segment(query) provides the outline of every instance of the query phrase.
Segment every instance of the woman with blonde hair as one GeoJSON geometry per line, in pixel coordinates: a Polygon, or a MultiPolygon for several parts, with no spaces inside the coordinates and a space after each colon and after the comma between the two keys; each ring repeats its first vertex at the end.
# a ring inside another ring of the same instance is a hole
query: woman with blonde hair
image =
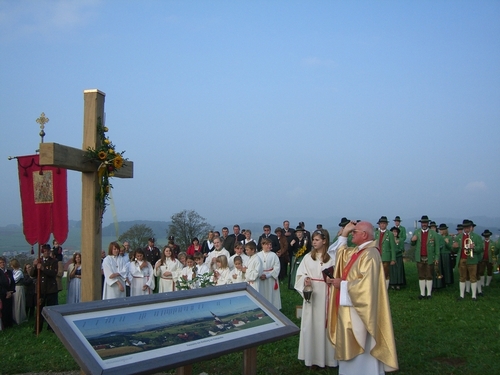
{"type": "Polygon", "coordinates": [[[70,263],[67,270],[67,294],[66,303],[68,304],[79,303],[81,296],[81,255],[78,251],[73,254],[71,265],[70,263]]]}

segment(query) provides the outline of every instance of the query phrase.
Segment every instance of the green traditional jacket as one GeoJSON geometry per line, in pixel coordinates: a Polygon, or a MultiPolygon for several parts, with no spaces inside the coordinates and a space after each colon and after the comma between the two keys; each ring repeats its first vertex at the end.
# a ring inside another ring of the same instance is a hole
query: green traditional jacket
{"type": "Polygon", "coordinates": [[[453,240],[452,236],[448,235],[446,236],[442,236],[440,235],[441,242],[440,247],[440,253],[443,254],[450,254],[452,250],[452,246],[453,240]],[[446,243],[445,239],[448,239],[448,243],[446,243]]]}
{"type": "MultiPolygon", "coordinates": [[[[475,244],[475,248],[473,250],[473,257],[467,257],[467,265],[473,265],[477,264],[482,258],[484,249],[484,245],[482,237],[474,232],[469,232],[469,236],[474,244],[475,244]]],[[[461,259],[462,250],[462,246],[463,232],[455,237],[455,241],[458,245],[458,248],[452,249],[457,252],[457,259],[460,259],[461,259]]],[[[457,268],[460,261],[457,260],[457,268]]]]}
{"type": "MultiPolygon", "coordinates": [[[[393,233],[388,230],[386,230],[383,235],[382,244],[382,249],[380,249],[382,261],[385,262],[396,261],[396,254],[397,248],[394,237],[393,233]]],[[[379,242],[379,238],[381,233],[380,230],[376,230],[375,235],[375,240],[378,247],[379,242]]]]}
{"type": "Polygon", "coordinates": [[[405,249],[405,244],[403,240],[401,239],[399,239],[399,243],[396,243],[396,257],[398,258],[403,256],[405,249]]]}
{"type": "MultiPolygon", "coordinates": [[[[353,238],[352,232],[348,234],[347,241],[347,247],[354,247],[357,245],[352,242],[352,236],[353,238]]],[[[333,239],[332,241],[331,239],[331,243],[330,245],[334,243],[339,237],[337,234],[333,239]]]]}
{"type": "MultiPolygon", "coordinates": [[[[427,246],[428,264],[432,264],[435,260],[439,261],[440,257],[440,241],[439,237],[440,237],[438,233],[434,231],[429,229],[428,232],[427,242],[427,246]]],[[[418,237],[416,241],[411,241],[411,245],[416,247],[415,256],[415,262],[421,262],[421,245],[422,229],[420,228],[415,231],[414,235],[418,237]]]]}
{"type": "Polygon", "coordinates": [[[400,231],[399,235],[400,241],[401,239],[404,243],[406,241],[407,235],[406,228],[400,225],[399,227],[398,227],[400,231]]]}

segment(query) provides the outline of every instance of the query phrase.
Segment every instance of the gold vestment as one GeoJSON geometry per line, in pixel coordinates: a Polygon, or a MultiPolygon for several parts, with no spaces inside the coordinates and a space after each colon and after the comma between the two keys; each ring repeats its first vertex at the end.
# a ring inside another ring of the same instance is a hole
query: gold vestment
{"type": "MultiPolygon", "coordinates": [[[[334,288],[331,294],[329,306],[328,331],[329,338],[335,348],[335,358],[339,360],[348,361],[360,354],[364,353],[363,343],[358,343],[353,330],[350,308],[354,308],[363,323],[366,330],[374,339],[376,343],[370,354],[384,364],[385,371],[394,371],[398,369],[398,363],[391,315],[381,258],[377,247],[376,241],[372,241],[366,246],[357,260],[353,263],[345,280],[348,282],[348,291],[353,307],[343,306],[336,307],[336,296],[341,290],[334,288]]],[[[352,255],[359,251],[358,247],[349,248],[342,244],[337,253],[334,278],[342,278],[342,273],[352,255]]]]}

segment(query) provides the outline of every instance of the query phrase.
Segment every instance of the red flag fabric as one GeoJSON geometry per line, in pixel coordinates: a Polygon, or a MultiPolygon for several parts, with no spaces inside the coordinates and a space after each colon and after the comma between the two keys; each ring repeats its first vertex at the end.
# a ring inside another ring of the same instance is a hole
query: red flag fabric
{"type": "Polygon", "coordinates": [[[52,233],[57,241],[61,244],[66,241],[68,233],[68,214],[67,191],[67,173],[66,169],[56,167],[44,166],[40,166],[39,161],[39,155],[30,155],[17,158],[23,221],[23,231],[27,242],[31,245],[36,243],[43,244],[47,243],[52,233]]]}

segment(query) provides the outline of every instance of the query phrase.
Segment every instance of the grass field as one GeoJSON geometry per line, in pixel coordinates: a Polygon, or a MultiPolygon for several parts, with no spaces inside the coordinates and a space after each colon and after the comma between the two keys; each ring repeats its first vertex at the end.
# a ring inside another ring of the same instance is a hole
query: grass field
{"type": "MultiPolygon", "coordinates": [[[[400,369],[396,374],[443,375],[449,374],[464,375],[500,374],[500,275],[495,275],[491,286],[485,289],[485,297],[480,297],[477,302],[472,302],[469,294],[464,301],[457,301],[458,291],[458,282],[452,287],[434,291],[432,300],[418,300],[418,289],[415,264],[407,262],[406,267],[408,286],[400,291],[389,291],[400,369]]],[[[33,333],[34,320],[0,333],[0,374],[16,374],[30,372],[57,372],[78,370],[77,364],[55,335],[44,330],[38,338],[33,333]]],[[[259,346],[257,357],[259,375],[278,375],[315,373],[329,375],[338,374],[338,369],[310,370],[297,360],[298,335],[270,344],[259,346]]],[[[211,375],[225,375],[242,374],[243,353],[234,353],[219,358],[195,364],[193,370],[193,374],[205,372],[211,375]]],[[[295,316],[295,308],[303,302],[297,292],[287,290],[286,279],[281,286],[283,313],[300,327],[300,321],[295,316]]],[[[66,299],[63,292],[60,297],[61,302],[66,299]]]]}

